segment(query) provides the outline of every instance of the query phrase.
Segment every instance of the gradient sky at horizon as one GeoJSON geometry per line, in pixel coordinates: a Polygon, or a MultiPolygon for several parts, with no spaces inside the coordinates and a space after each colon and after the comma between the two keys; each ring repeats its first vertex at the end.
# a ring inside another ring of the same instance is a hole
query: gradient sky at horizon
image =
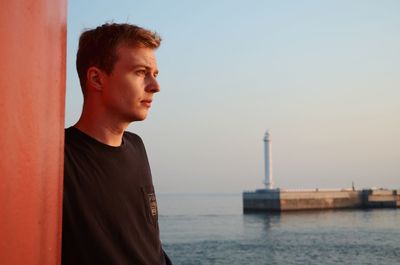
{"type": "Polygon", "coordinates": [[[158,192],[237,192],[263,187],[263,134],[268,128],[272,136],[273,170],[276,186],[283,188],[339,188],[350,187],[353,180],[357,188],[370,187],[400,188],[400,1],[210,1],[85,1],[69,0],[68,21],[66,126],[72,126],[80,116],[82,98],[75,68],[75,55],[80,31],[111,21],[132,23],[157,31],[164,39],[157,53],[160,74],[161,92],[155,95],[153,106],[146,121],[132,124],[128,129],[141,136],[145,143],[152,169],[154,183],[158,192]]]}

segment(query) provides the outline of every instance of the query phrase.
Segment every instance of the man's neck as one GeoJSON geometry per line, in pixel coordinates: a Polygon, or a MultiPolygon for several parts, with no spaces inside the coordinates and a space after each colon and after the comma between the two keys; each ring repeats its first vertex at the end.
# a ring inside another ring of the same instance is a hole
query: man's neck
{"type": "Polygon", "coordinates": [[[129,124],[114,124],[105,120],[94,119],[94,117],[89,117],[82,115],[78,122],[73,126],[75,127],[98,141],[110,146],[119,147],[122,143],[122,137],[124,132],[128,125],[129,124]]]}
{"type": "Polygon", "coordinates": [[[86,134],[90,136],[98,141],[107,145],[117,147],[121,145],[122,141],[123,131],[119,132],[112,129],[113,128],[101,127],[93,128],[84,126],[83,124],[78,122],[73,126],[75,127],[86,134]]]}

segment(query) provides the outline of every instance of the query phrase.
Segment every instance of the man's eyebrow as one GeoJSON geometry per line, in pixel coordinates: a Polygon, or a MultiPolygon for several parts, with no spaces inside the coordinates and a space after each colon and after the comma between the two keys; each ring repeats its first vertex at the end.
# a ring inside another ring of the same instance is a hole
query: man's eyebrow
{"type": "Polygon", "coordinates": [[[132,65],[132,68],[138,68],[142,67],[148,69],[152,69],[152,67],[148,65],[144,64],[136,64],[132,65]]]}

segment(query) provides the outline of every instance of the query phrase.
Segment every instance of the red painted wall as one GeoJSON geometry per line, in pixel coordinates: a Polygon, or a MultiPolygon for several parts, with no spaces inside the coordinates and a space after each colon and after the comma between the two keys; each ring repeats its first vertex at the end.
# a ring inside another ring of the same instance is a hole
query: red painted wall
{"type": "Polygon", "coordinates": [[[52,265],[60,263],[61,222],[63,159],[63,139],[65,88],[66,32],[66,0],[11,0],[2,2],[0,10],[0,207],[0,264],[5,265],[52,265]]]}

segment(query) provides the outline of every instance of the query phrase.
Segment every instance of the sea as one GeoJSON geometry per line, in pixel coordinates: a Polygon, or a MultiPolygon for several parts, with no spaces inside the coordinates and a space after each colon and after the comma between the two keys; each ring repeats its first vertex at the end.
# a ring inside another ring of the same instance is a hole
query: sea
{"type": "Polygon", "coordinates": [[[329,265],[333,264],[376,265],[400,265],[400,209],[346,210],[309,211],[268,214],[244,214],[242,210],[242,194],[158,194],[157,198],[159,211],[160,236],[164,249],[174,263],[180,265],[221,264],[280,264],[285,265],[304,264],[308,265],[317,264],[329,265]]]}

